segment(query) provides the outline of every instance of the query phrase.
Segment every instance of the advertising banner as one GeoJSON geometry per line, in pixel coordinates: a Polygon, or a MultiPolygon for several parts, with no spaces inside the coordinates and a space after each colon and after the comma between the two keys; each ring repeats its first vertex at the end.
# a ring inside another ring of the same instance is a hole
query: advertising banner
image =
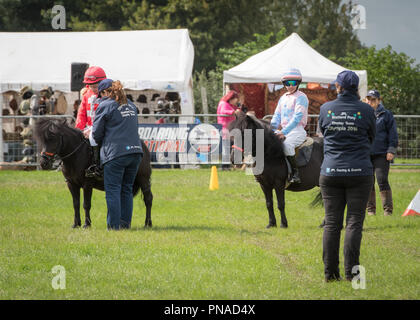
{"type": "MultiPolygon", "coordinates": [[[[138,124],[138,130],[139,136],[145,143],[152,155],[152,162],[164,165],[167,164],[219,164],[222,160],[223,149],[222,134],[221,135],[222,126],[218,124],[168,124],[138,124]]],[[[223,162],[229,162],[229,154],[223,157],[223,162]]]]}

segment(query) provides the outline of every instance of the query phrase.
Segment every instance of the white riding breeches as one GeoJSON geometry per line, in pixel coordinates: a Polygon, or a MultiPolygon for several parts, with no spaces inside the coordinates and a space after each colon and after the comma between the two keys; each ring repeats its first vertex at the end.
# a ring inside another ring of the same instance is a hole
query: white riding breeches
{"type": "Polygon", "coordinates": [[[305,140],[307,136],[307,134],[305,130],[302,126],[299,126],[286,135],[286,139],[283,142],[283,149],[285,153],[286,156],[294,156],[295,154],[295,148],[296,148],[302,144],[305,140]]]}

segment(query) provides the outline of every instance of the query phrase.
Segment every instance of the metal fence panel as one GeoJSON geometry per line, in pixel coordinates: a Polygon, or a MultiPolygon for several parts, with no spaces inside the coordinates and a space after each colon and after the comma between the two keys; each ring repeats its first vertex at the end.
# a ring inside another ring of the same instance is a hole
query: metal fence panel
{"type": "Polygon", "coordinates": [[[75,121],[74,117],[70,115],[54,115],[32,116],[0,116],[0,121],[2,130],[2,134],[0,137],[0,143],[2,146],[3,151],[0,155],[0,162],[2,166],[38,166],[39,162],[39,152],[38,147],[33,135],[33,129],[34,121],[41,118],[66,119],[72,123],[75,121]]]}
{"type": "MultiPolygon", "coordinates": [[[[0,128],[3,134],[0,137],[0,145],[4,151],[0,153],[0,159],[1,165],[26,166],[39,166],[39,152],[38,147],[31,133],[32,125],[32,121],[27,125],[28,119],[34,120],[40,118],[66,119],[73,124],[75,120],[72,115],[49,115],[45,116],[0,116],[0,128]]],[[[420,165],[420,115],[393,115],[397,123],[397,127],[399,138],[399,145],[397,151],[397,158],[410,159],[410,164],[420,165]]],[[[174,114],[153,114],[155,118],[169,117],[173,119],[178,117],[180,122],[186,121],[191,122],[198,118],[201,122],[217,123],[216,114],[190,114],[186,115],[174,114]]],[[[318,115],[309,115],[308,124],[306,128],[307,132],[311,136],[317,135],[317,121],[318,115]]],[[[139,114],[139,123],[145,122],[141,119],[148,115],[139,114]]],[[[270,120],[270,115],[264,117],[265,120],[270,120]]]]}
{"type": "MultiPolygon", "coordinates": [[[[412,163],[420,166],[420,115],[394,115],[395,120],[396,120],[399,142],[397,150],[397,157],[403,159],[407,159],[416,160],[412,163]]],[[[317,126],[318,119],[318,115],[311,114],[309,116],[308,123],[305,129],[310,136],[315,136],[319,134],[317,126]]],[[[273,116],[269,115],[264,117],[267,121],[273,116]]]]}

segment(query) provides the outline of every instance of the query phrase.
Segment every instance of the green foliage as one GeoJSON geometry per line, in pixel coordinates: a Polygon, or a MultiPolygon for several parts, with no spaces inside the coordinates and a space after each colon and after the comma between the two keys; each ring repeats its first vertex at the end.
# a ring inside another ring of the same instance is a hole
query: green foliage
{"type": "MultiPolygon", "coordinates": [[[[213,70],[207,73],[204,69],[203,71],[194,73],[194,99],[195,111],[198,115],[204,113],[202,101],[202,88],[204,87],[206,91],[208,110],[209,114],[216,114],[218,104],[223,94],[223,75],[213,70]]],[[[215,118],[208,120],[211,122],[216,122],[215,118]]]]}
{"type": "MultiPolygon", "coordinates": [[[[349,7],[337,0],[320,1],[286,0],[281,1],[259,0],[220,0],[216,1],[202,0],[92,0],[88,1],[76,0],[33,0],[29,1],[7,0],[0,0],[0,31],[51,31],[52,7],[57,4],[63,5],[66,10],[67,30],[80,31],[121,30],[138,30],[184,28],[188,28],[196,52],[195,71],[216,69],[220,48],[233,48],[237,43],[253,45],[255,34],[268,35],[271,31],[275,34],[284,27],[286,35],[296,31],[307,41],[313,44],[315,48],[326,56],[335,55],[340,58],[345,52],[361,45],[349,29],[350,22],[349,7]]],[[[238,61],[248,53],[234,57],[233,61],[238,61]]],[[[257,46],[259,41],[267,41],[263,39],[257,39],[257,46]]],[[[248,50],[255,52],[251,46],[248,50]]]]}
{"type": "Polygon", "coordinates": [[[255,40],[250,41],[242,44],[236,41],[233,43],[233,47],[229,48],[221,48],[218,53],[218,57],[216,65],[218,70],[222,71],[227,70],[243,62],[252,56],[261,52],[282,41],[286,36],[286,31],[283,27],[276,35],[272,32],[265,34],[254,33],[255,40]]]}
{"type": "Polygon", "coordinates": [[[349,52],[353,52],[361,47],[360,41],[358,40],[357,35],[353,29],[351,23],[353,17],[351,13],[353,2],[344,2],[340,0],[305,0],[299,1],[297,6],[298,20],[296,28],[296,32],[318,52],[327,57],[343,57],[349,52]]]}
{"type": "Polygon", "coordinates": [[[415,59],[412,59],[403,53],[396,53],[390,45],[382,49],[378,49],[374,46],[371,47],[359,49],[354,52],[350,52],[344,57],[338,60],[346,67],[355,70],[367,70],[369,89],[375,89],[379,91],[382,97],[385,106],[395,114],[418,114],[418,107],[420,104],[420,97],[419,93],[420,83],[420,64],[415,64],[415,59]]]}
{"type": "Polygon", "coordinates": [[[253,38],[253,33],[265,31],[266,27],[265,23],[268,18],[261,9],[269,1],[265,0],[220,0],[216,1],[196,0],[169,0],[167,5],[160,8],[162,14],[171,17],[166,26],[169,28],[188,28],[190,32],[190,36],[195,48],[197,55],[195,70],[210,70],[214,68],[216,63],[216,55],[219,48],[230,47],[233,43],[239,39],[244,42],[253,38]]]}

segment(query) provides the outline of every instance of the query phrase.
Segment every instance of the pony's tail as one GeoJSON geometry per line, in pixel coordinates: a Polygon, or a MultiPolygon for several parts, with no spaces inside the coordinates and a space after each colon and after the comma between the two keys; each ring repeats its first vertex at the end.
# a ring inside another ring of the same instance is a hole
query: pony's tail
{"type": "Polygon", "coordinates": [[[143,157],[138,170],[134,185],[133,186],[133,196],[135,196],[139,193],[140,189],[146,190],[150,190],[151,186],[151,175],[152,171],[151,164],[151,156],[148,148],[143,141],[142,139],[141,141],[143,152],[143,157]]]}
{"type": "Polygon", "coordinates": [[[312,208],[320,206],[323,206],[323,201],[321,192],[320,190],[316,196],[315,196],[314,200],[310,203],[310,207],[312,208]]]}

